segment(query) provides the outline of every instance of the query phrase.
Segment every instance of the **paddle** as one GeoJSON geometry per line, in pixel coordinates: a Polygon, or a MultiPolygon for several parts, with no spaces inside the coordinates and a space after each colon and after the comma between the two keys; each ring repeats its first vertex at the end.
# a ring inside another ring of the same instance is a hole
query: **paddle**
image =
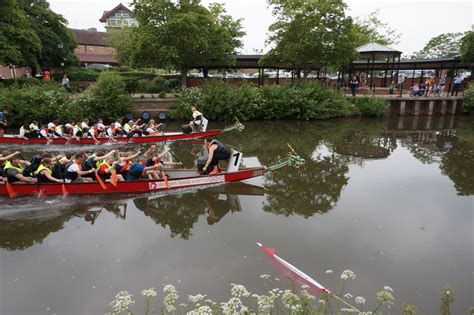
{"type": "Polygon", "coordinates": [[[14,190],[11,184],[7,181],[6,184],[6,188],[10,199],[11,197],[12,199],[16,197],[17,195],[17,194],[14,190]]]}
{"type": "Polygon", "coordinates": [[[164,170],[161,171],[162,175],[165,185],[165,186],[168,190],[170,187],[169,188],[169,183],[166,175],[164,170]]]}
{"type": "Polygon", "coordinates": [[[95,176],[98,182],[103,190],[107,190],[107,186],[106,185],[102,179],[99,175],[98,173],[99,169],[100,168],[98,168],[95,173],[95,176]]]}

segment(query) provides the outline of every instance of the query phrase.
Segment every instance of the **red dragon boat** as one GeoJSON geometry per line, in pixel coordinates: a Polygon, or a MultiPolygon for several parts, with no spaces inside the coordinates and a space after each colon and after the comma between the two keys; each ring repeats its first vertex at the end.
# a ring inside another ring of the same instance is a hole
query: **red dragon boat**
{"type": "MultiPolygon", "coordinates": [[[[233,130],[243,131],[244,127],[238,120],[236,123],[223,129],[210,130],[206,131],[189,133],[177,132],[166,132],[160,135],[132,137],[115,137],[116,142],[111,142],[108,137],[98,137],[97,139],[101,144],[110,143],[151,143],[169,141],[185,140],[189,139],[209,137],[215,136],[233,130]]],[[[5,135],[4,137],[0,137],[0,144],[36,144],[73,145],[92,145],[96,144],[95,140],[91,138],[82,138],[78,141],[75,139],[68,140],[64,138],[51,139],[52,141],[42,138],[35,138],[29,139],[13,135],[5,135]]]]}
{"type": "Polygon", "coordinates": [[[286,159],[279,161],[268,167],[241,168],[234,172],[228,172],[212,175],[199,175],[196,169],[174,169],[166,171],[167,179],[153,180],[127,181],[118,182],[114,185],[109,182],[102,183],[97,182],[87,183],[70,183],[66,184],[56,183],[28,184],[4,184],[0,185],[0,196],[8,196],[11,198],[18,196],[36,196],[59,195],[65,195],[69,194],[74,195],[111,194],[138,193],[165,191],[207,185],[220,184],[228,182],[235,182],[265,175],[268,172],[288,166],[295,168],[299,168],[305,161],[292,148],[286,159]]]}

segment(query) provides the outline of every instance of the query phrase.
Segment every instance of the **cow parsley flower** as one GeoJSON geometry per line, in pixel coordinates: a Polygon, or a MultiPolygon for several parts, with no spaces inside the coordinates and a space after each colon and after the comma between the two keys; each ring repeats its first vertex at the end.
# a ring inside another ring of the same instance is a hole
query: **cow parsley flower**
{"type": "Polygon", "coordinates": [[[275,288],[269,291],[270,296],[272,296],[272,298],[276,299],[280,297],[283,292],[282,290],[278,288],[275,288]]]}
{"type": "Polygon", "coordinates": [[[243,312],[243,308],[244,308],[243,304],[240,298],[238,297],[232,297],[226,302],[221,303],[221,307],[223,311],[223,314],[230,315],[238,314],[243,312]]]}
{"type": "Polygon", "coordinates": [[[258,314],[270,314],[272,309],[273,309],[274,303],[274,298],[271,296],[264,295],[260,295],[257,299],[258,309],[258,314]]]}
{"type": "Polygon", "coordinates": [[[148,288],[150,289],[145,289],[141,291],[141,294],[145,297],[153,297],[157,296],[157,292],[156,292],[155,288],[148,288]]]}
{"type": "Polygon", "coordinates": [[[357,296],[355,299],[355,302],[358,304],[365,304],[366,300],[365,298],[361,296],[357,296]]]}
{"type": "Polygon", "coordinates": [[[343,296],[347,299],[350,299],[354,296],[352,294],[348,293],[347,293],[343,296]]]}
{"type": "Polygon", "coordinates": [[[391,292],[383,290],[384,291],[381,291],[376,294],[377,298],[378,301],[383,304],[393,304],[395,299],[394,298],[391,292]]]}
{"type": "Polygon", "coordinates": [[[384,286],[384,290],[387,291],[392,292],[393,294],[394,290],[389,286],[384,286]]]}
{"type": "Polygon", "coordinates": [[[327,274],[332,274],[333,272],[334,271],[329,269],[324,272],[327,274]]]}
{"type": "Polygon", "coordinates": [[[354,272],[350,270],[344,270],[341,275],[340,278],[343,280],[351,279],[355,279],[356,276],[354,272]]]}
{"type": "Polygon", "coordinates": [[[111,307],[113,311],[113,313],[120,313],[129,310],[131,306],[135,304],[135,302],[131,299],[132,295],[131,295],[126,291],[120,291],[116,296],[114,300],[109,304],[111,307]]]}
{"type": "Polygon", "coordinates": [[[289,290],[285,290],[282,295],[281,297],[284,307],[292,311],[294,306],[299,304],[300,302],[300,298],[289,290]]]}
{"type": "Polygon", "coordinates": [[[187,312],[187,315],[212,315],[213,313],[212,309],[209,306],[205,305],[203,306],[201,306],[189,312],[187,312]]]}
{"type": "Polygon", "coordinates": [[[206,297],[206,295],[198,294],[196,295],[189,295],[188,298],[189,301],[196,304],[197,303],[202,300],[206,297]]]}
{"type": "Polygon", "coordinates": [[[242,285],[231,283],[232,286],[231,291],[231,295],[234,297],[246,297],[250,296],[251,293],[242,285]]]}
{"type": "Polygon", "coordinates": [[[167,294],[164,299],[163,303],[165,304],[166,311],[169,313],[176,311],[176,306],[175,308],[174,303],[178,300],[179,296],[176,289],[173,285],[165,285],[164,289],[163,287],[163,292],[167,294]]]}
{"type": "Polygon", "coordinates": [[[260,276],[261,279],[266,279],[270,278],[270,275],[266,274],[263,274],[261,275],[260,276]]]}

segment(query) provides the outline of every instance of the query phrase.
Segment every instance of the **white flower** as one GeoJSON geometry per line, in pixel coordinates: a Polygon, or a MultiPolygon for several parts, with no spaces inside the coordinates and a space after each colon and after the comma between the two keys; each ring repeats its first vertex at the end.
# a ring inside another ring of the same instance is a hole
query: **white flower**
{"type": "Polygon", "coordinates": [[[257,300],[258,308],[258,313],[261,314],[270,314],[272,309],[273,309],[274,303],[274,299],[272,296],[260,295],[257,300]]]}
{"type": "Polygon", "coordinates": [[[303,285],[302,284],[301,289],[307,289],[310,287],[307,285],[303,285]]]}
{"type": "Polygon", "coordinates": [[[221,303],[221,307],[223,311],[224,314],[232,315],[242,313],[243,305],[241,300],[237,297],[231,297],[227,302],[221,303]]]}
{"type": "Polygon", "coordinates": [[[167,293],[167,294],[164,299],[163,303],[165,304],[166,311],[169,313],[176,311],[176,306],[175,308],[174,303],[178,300],[179,296],[176,289],[173,285],[165,285],[162,292],[167,293]]]}
{"type": "Polygon", "coordinates": [[[280,295],[284,292],[280,289],[276,288],[273,289],[269,291],[270,296],[271,296],[275,299],[279,297],[280,297],[280,295]]]}
{"type": "Polygon", "coordinates": [[[263,274],[261,275],[260,276],[261,279],[266,279],[270,278],[270,275],[266,274],[263,274]]]}
{"type": "Polygon", "coordinates": [[[395,291],[389,286],[384,286],[384,290],[386,291],[393,292],[395,291]]]}
{"type": "Polygon", "coordinates": [[[193,310],[189,312],[187,312],[187,315],[211,315],[213,314],[212,309],[208,306],[204,305],[206,306],[197,307],[199,308],[193,310]]]}
{"type": "Polygon", "coordinates": [[[343,296],[347,299],[350,299],[354,296],[352,294],[348,293],[347,293],[343,296]]]}
{"type": "Polygon", "coordinates": [[[188,300],[191,302],[196,304],[197,303],[202,300],[206,297],[206,295],[198,294],[194,296],[190,295],[188,296],[188,300]]]}
{"type": "Polygon", "coordinates": [[[155,288],[148,288],[150,289],[145,289],[141,291],[141,294],[146,297],[153,297],[157,296],[157,292],[156,292],[155,288]]]}
{"type": "Polygon", "coordinates": [[[355,299],[355,302],[358,304],[365,304],[366,300],[365,298],[361,296],[357,296],[355,299]]]}
{"type": "Polygon", "coordinates": [[[334,271],[329,269],[324,272],[327,274],[332,274],[333,272],[334,271]]]}
{"type": "Polygon", "coordinates": [[[322,299],[319,299],[318,302],[319,304],[324,305],[326,304],[326,301],[322,299]]]}
{"type": "Polygon", "coordinates": [[[354,272],[350,270],[344,270],[341,275],[340,278],[344,280],[351,279],[355,279],[356,276],[354,272]]]}
{"type": "Polygon", "coordinates": [[[131,299],[132,296],[126,291],[120,291],[116,296],[114,300],[109,304],[112,307],[113,313],[120,313],[129,310],[130,307],[136,303],[131,299]]]}
{"type": "Polygon", "coordinates": [[[395,300],[391,292],[387,291],[381,291],[376,294],[377,298],[377,300],[381,303],[385,304],[385,303],[389,304],[393,304],[394,300],[395,300]]]}
{"type": "Polygon", "coordinates": [[[291,290],[285,290],[282,295],[281,298],[282,301],[285,308],[292,310],[295,305],[299,304],[300,300],[299,296],[298,296],[291,292],[291,290]]]}
{"type": "Polygon", "coordinates": [[[302,298],[309,300],[315,300],[315,296],[314,296],[310,294],[309,294],[307,290],[301,290],[301,294],[300,294],[302,298]]]}
{"type": "Polygon", "coordinates": [[[231,291],[231,295],[234,297],[246,297],[250,296],[251,293],[242,285],[231,283],[232,286],[231,291]]]}
{"type": "Polygon", "coordinates": [[[351,313],[355,313],[355,310],[350,308],[341,308],[340,311],[342,312],[351,313]]]}

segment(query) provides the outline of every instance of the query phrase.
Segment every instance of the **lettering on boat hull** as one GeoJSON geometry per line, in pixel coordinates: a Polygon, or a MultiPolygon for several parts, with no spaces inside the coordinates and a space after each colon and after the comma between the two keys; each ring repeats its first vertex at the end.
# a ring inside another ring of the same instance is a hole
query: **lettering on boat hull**
{"type": "MultiPolygon", "coordinates": [[[[200,185],[210,184],[221,183],[225,182],[225,175],[218,175],[220,176],[215,176],[195,178],[185,179],[169,180],[168,183],[169,188],[176,187],[182,187],[200,185]]],[[[154,190],[165,189],[167,188],[165,182],[161,181],[157,182],[149,182],[149,190],[154,190]]]]}

